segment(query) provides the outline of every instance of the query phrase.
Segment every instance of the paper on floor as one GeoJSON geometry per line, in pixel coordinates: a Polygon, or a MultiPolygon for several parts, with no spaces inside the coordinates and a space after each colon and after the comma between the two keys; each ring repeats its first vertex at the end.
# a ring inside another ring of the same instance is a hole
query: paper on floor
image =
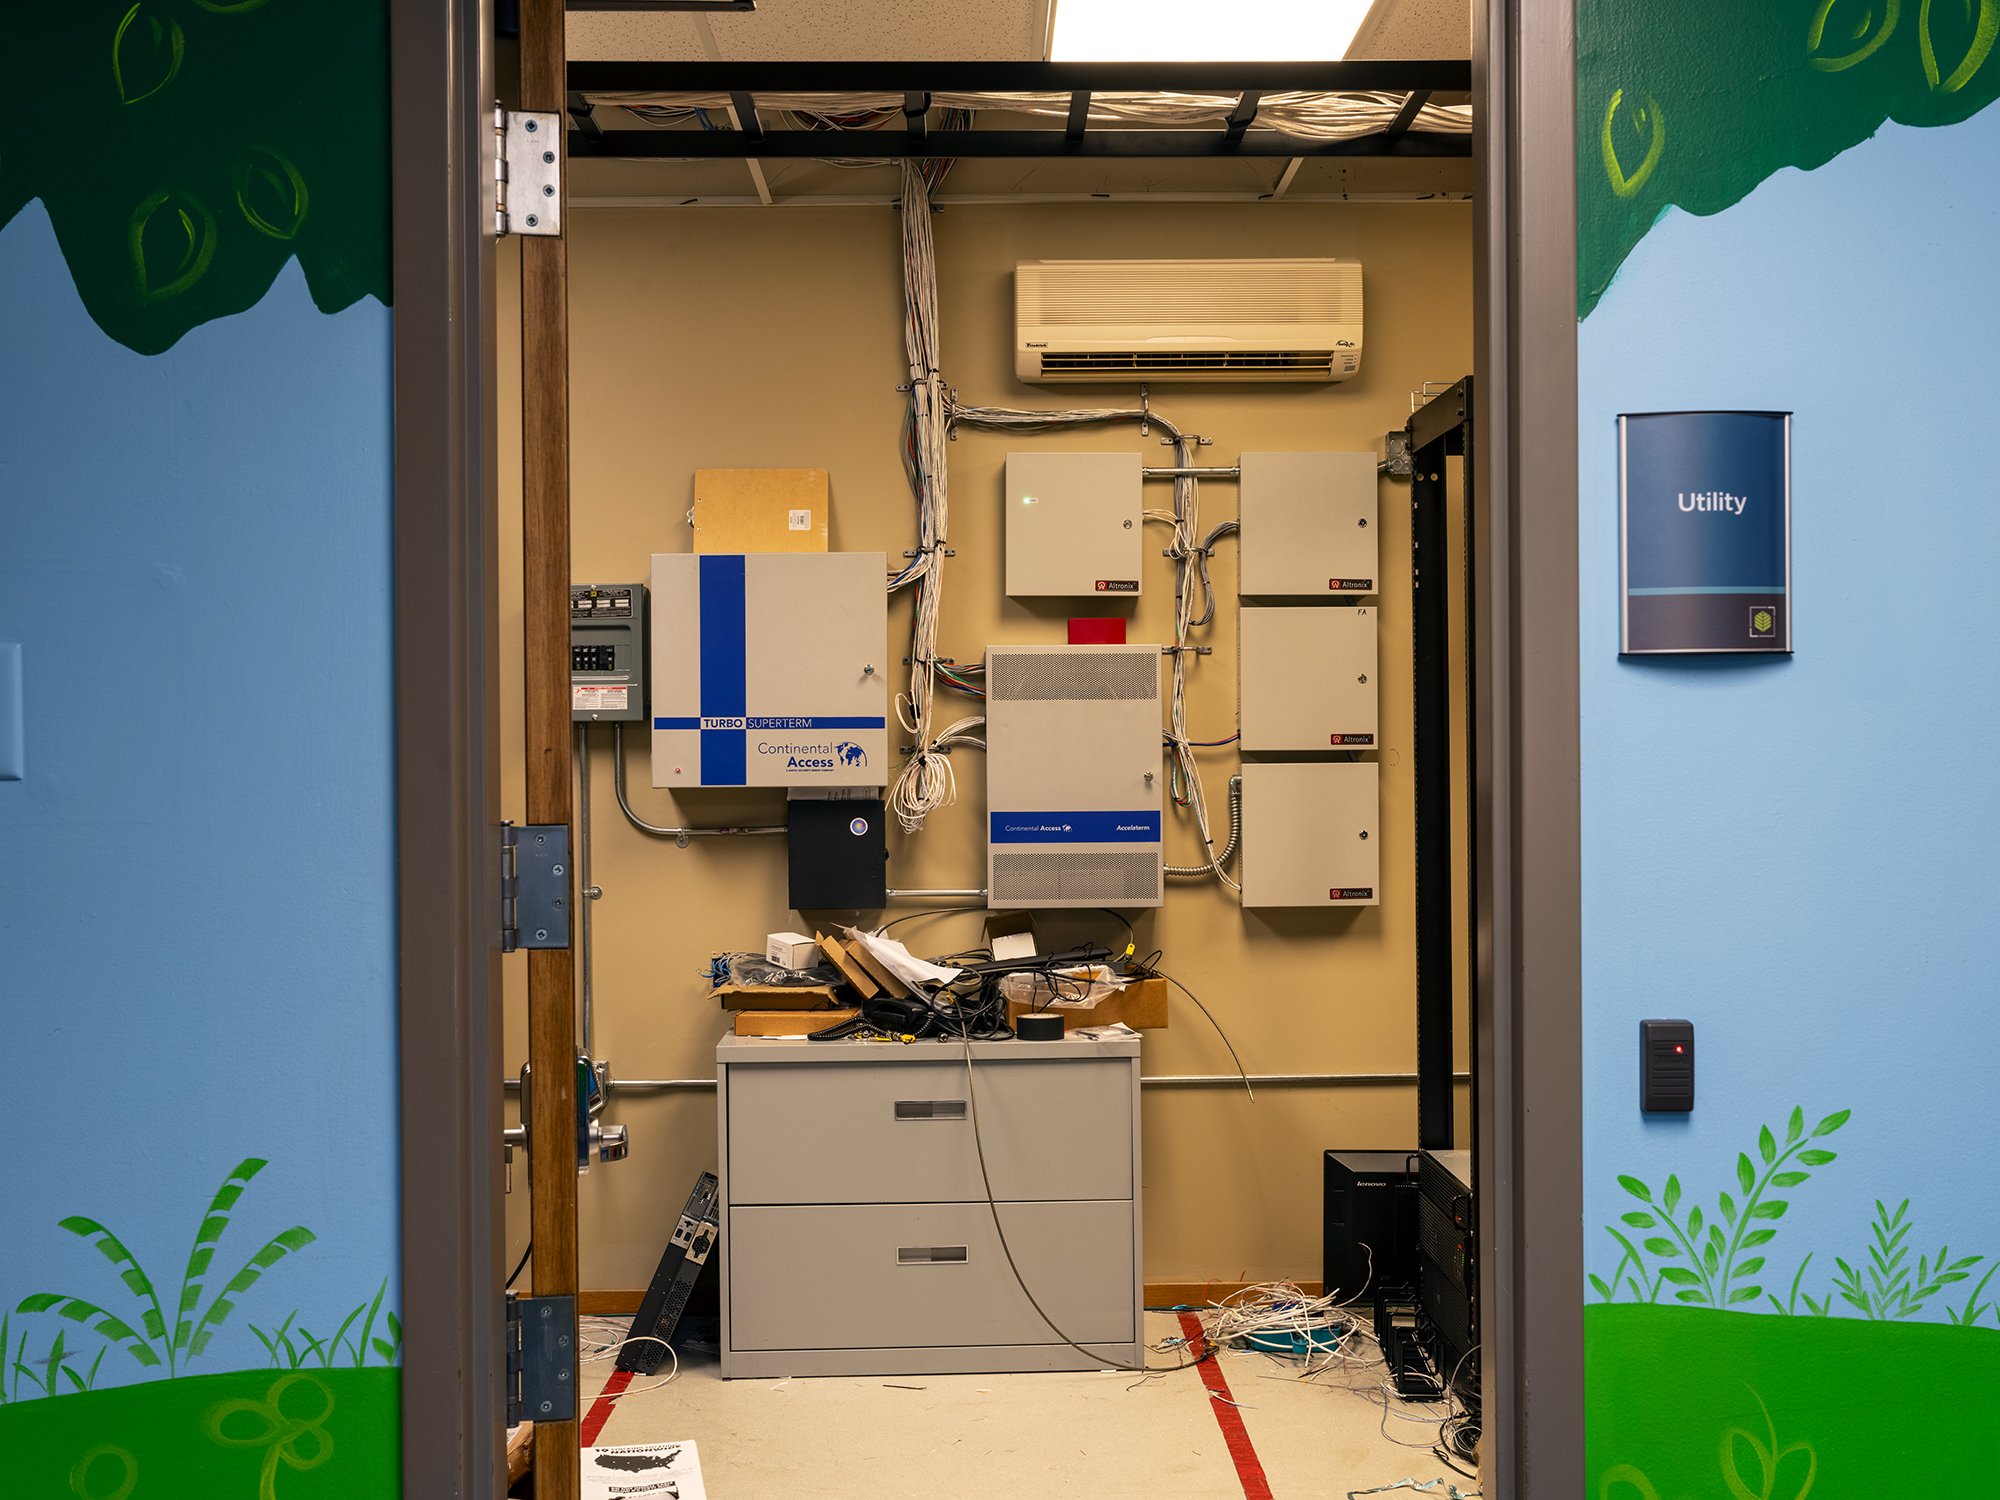
{"type": "Polygon", "coordinates": [[[617,1497],[640,1497],[644,1500],[707,1500],[695,1442],[690,1441],[589,1448],[582,1449],[582,1500],[613,1500],[617,1497]]]}

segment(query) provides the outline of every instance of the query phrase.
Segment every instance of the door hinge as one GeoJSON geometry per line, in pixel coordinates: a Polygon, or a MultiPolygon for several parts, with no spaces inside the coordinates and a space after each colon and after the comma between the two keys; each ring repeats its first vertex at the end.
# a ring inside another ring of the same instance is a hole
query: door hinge
{"type": "Polygon", "coordinates": [[[505,1294],[506,1424],[511,1427],[523,1421],[556,1422],[575,1420],[577,1413],[578,1329],[574,1296],[522,1297],[510,1292],[505,1294]]]}
{"type": "Polygon", "coordinates": [[[566,824],[516,826],[509,821],[500,828],[501,950],[508,953],[521,949],[567,949],[570,945],[569,876],[570,831],[566,824]]]}
{"type": "Polygon", "coordinates": [[[509,111],[495,105],[494,117],[496,136],[495,171],[495,231],[497,235],[560,236],[563,201],[561,116],[556,113],[509,111]]]}

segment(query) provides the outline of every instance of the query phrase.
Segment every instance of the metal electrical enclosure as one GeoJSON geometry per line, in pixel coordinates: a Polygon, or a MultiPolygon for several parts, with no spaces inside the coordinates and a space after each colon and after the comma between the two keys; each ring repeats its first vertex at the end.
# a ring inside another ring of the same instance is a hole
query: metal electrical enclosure
{"type": "Polygon", "coordinates": [[[1368,595],[1378,591],[1379,577],[1377,459],[1373,452],[1245,452],[1240,459],[1240,594],[1266,597],[1368,595]]]}
{"type": "Polygon", "coordinates": [[[646,716],[645,654],[647,589],[641,584],[574,585],[570,588],[572,721],[643,722],[646,716]]]}
{"type": "Polygon", "coordinates": [[[1240,745],[1245,752],[1374,749],[1378,743],[1377,612],[1369,607],[1245,606],[1239,611],[1240,745]]]}
{"type": "Polygon", "coordinates": [[[1158,645],[990,647],[987,653],[986,759],[989,820],[988,885],[990,907],[1144,907],[1162,904],[1162,792],[1161,654],[1158,645]]]}
{"type": "Polygon", "coordinates": [[[652,561],[652,777],[654,786],[883,786],[888,776],[887,701],[886,559],[879,553],[654,554],[652,561]]]}
{"type": "Polygon", "coordinates": [[[1374,906],[1380,902],[1379,766],[1368,762],[1246,763],[1242,767],[1242,902],[1245,907],[1374,906]]]}
{"type": "Polygon", "coordinates": [[[1142,464],[1137,453],[1015,453],[1006,456],[1005,591],[1011,597],[1138,595],[1142,585],[1142,464]]]}

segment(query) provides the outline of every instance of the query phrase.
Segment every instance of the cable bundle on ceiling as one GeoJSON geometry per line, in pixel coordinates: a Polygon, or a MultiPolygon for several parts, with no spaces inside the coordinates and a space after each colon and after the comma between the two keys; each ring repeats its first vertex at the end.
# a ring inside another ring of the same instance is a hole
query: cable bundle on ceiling
{"type": "MultiPolygon", "coordinates": [[[[1409,97],[1404,93],[1372,91],[1336,93],[1294,91],[1265,94],[1258,102],[1257,124],[1305,139],[1342,140],[1380,133],[1395,120],[1409,97]]],[[[1232,93],[1092,92],[1087,113],[1091,124],[1218,125],[1228,120],[1240,98],[1232,93]]],[[[761,107],[812,115],[824,120],[859,119],[864,130],[900,122],[902,96],[893,94],[757,93],[754,101],[761,107]]],[[[1009,93],[947,92],[932,95],[933,107],[1067,117],[1073,97],[1065,91],[1009,93]]],[[[720,108],[729,102],[726,93],[592,92],[588,102],[642,110],[720,108]]],[[[1471,106],[1424,103],[1408,126],[1417,131],[1461,135],[1472,131],[1471,106]]]]}

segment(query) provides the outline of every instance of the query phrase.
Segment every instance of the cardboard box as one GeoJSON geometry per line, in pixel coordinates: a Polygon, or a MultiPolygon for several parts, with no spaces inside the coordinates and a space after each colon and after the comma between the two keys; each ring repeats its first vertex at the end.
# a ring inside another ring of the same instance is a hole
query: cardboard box
{"type": "Polygon", "coordinates": [[[718,554],[773,552],[826,552],[828,548],[828,472],[823,469],[699,469],[694,473],[693,553],[718,554]]]}
{"type": "MultiPolygon", "coordinates": [[[[1122,989],[1102,997],[1096,1006],[1086,1009],[1052,1006],[1039,1007],[1045,1012],[1064,1016],[1065,1031],[1092,1026],[1120,1023],[1137,1030],[1164,1029],[1168,1026],[1168,984],[1163,978],[1136,979],[1122,989]]],[[[1009,1002],[1009,1019],[1036,1008],[1031,1002],[1009,1002]]]]}
{"type": "Polygon", "coordinates": [[[831,1007],[836,1003],[832,985],[769,986],[726,984],[715,990],[724,1009],[736,1011],[751,1010],[802,1010],[831,1007]]]}
{"type": "Polygon", "coordinates": [[[802,1036],[858,1018],[860,1013],[857,1008],[811,1010],[738,1010],[733,1017],[733,1033],[738,1036],[802,1036]]]}

